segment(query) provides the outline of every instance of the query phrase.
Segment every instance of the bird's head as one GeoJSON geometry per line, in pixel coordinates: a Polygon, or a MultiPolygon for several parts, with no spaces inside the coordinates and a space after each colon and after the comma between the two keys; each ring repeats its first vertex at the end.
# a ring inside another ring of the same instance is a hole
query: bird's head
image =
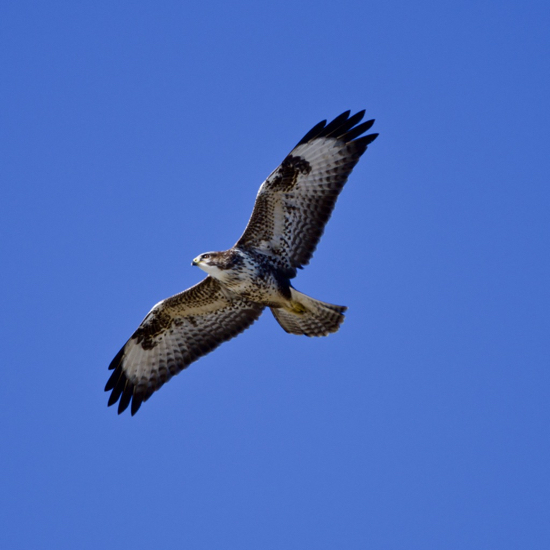
{"type": "Polygon", "coordinates": [[[192,265],[200,268],[207,273],[217,278],[222,278],[230,272],[235,266],[240,257],[234,250],[227,250],[229,251],[217,252],[209,252],[201,254],[192,261],[192,265]]]}
{"type": "Polygon", "coordinates": [[[212,266],[217,264],[215,258],[217,254],[216,252],[207,252],[209,253],[204,253],[194,258],[192,262],[192,266],[202,267],[203,270],[205,266],[212,266]]]}
{"type": "Polygon", "coordinates": [[[198,255],[192,262],[192,266],[197,266],[210,275],[215,276],[218,274],[220,269],[223,269],[224,262],[223,253],[219,252],[209,252],[198,255]]]}

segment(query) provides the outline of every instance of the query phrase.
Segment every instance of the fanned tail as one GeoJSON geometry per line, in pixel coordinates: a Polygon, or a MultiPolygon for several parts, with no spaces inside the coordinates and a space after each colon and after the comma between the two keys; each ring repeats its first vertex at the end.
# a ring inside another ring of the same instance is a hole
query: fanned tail
{"type": "Polygon", "coordinates": [[[289,308],[270,308],[275,318],[281,326],[286,332],[299,335],[314,336],[325,336],[331,333],[337,332],[344,319],[344,313],[348,307],[329,304],[312,298],[291,288],[291,300],[289,308]]]}

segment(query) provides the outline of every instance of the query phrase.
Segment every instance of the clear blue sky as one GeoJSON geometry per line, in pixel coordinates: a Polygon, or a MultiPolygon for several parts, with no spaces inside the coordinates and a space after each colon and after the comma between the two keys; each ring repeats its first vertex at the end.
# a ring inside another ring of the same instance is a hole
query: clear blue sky
{"type": "Polygon", "coordinates": [[[249,2],[34,2],[5,0],[0,6],[0,239],[2,280],[0,420],[0,547],[8,549],[374,549],[550,548],[550,258],[549,187],[550,9],[547,2],[431,1],[249,2]],[[196,283],[203,274],[189,265],[197,253],[230,247],[245,228],[260,183],[310,127],[347,109],[364,109],[380,134],[350,178],[312,262],[295,280],[297,288],[319,299],[350,306],[341,332],[321,340],[286,335],[268,313],[246,333],[191,366],[150,399],[133,418],[106,407],[107,365],[153,304],[196,283]]]}

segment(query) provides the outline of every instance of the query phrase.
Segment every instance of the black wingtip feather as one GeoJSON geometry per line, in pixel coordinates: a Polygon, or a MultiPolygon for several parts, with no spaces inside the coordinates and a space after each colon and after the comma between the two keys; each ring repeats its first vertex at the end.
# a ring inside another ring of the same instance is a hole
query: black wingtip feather
{"type": "Polygon", "coordinates": [[[131,405],[131,416],[134,416],[139,409],[141,405],[143,400],[141,396],[134,394],[131,405]]]}
{"type": "Polygon", "coordinates": [[[322,133],[322,137],[334,136],[335,133],[340,130],[341,127],[348,121],[349,117],[350,111],[348,110],[337,117],[327,125],[322,133]]]}
{"type": "Polygon", "coordinates": [[[116,369],[114,372],[112,372],[110,377],[105,386],[105,387],[104,391],[108,391],[112,390],[115,386],[119,378],[120,374],[116,369]]]}
{"type": "Polygon", "coordinates": [[[362,134],[369,130],[372,126],[375,120],[370,120],[356,126],[348,131],[345,135],[345,142],[349,142],[360,136],[362,134]]]}
{"type": "Polygon", "coordinates": [[[112,406],[120,400],[118,407],[118,414],[122,414],[132,402],[132,415],[135,414],[141,405],[143,398],[133,395],[135,387],[126,376],[123,369],[124,346],[117,354],[109,366],[109,369],[113,370],[110,377],[105,386],[105,391],[111,391],[108,401],[108,407],[112,406]]]}
{"type": "Polygon", "coordinates": [[[109,407],[113,405],[117,402],[121,395],[124,389],[126,382],[126,378],[122,373],[118,380],[114,388],[113,389],[108,401],[108,405],[109,407]]]}
{"type": "Polygon", "coordinates": [[[378,133],[373,133],[375,134],[370,134],[361,138],[358,140],[355,141],[362,141],[367,145],[373,142],[379,135],[378,133]]]}
{"type": "Polygon", "coordinates": [[[319,135],[325,127],[327,122],[326,119],[325,119],[314,126],[300,141],[296,146],[306,143],[312,139],[313,139],[319,135]]]}
{"type": "MultiPolygon", "coordinates": [[[[346,120],[345,120],[338,126],[334,130],[328,137],[342,137],[357,124],[361,121],[364,116],[365,112],[364,110],[357,113],[346,120]]],[[[346,141],[350,141],[347,138],[346,141]]]]}
{"type": "Polygon", "coordinates": [[[111,362],[108,368],[110,370],[116,369],[116,367],[118,367],[121,362],[124,352],[126,345],[125,345],[119,351],[111,362]]]}
{"type": "Polygon", "coordinates": [[[297,146],[307,143],[317,138],[325,137],[338,139],[347,143],[357,138],[362,134],[371,128],[374,123],[374,119],[365,122],[356,126],[363,118],[365,114],[365,110],[360,111],[350,117],[350,111],[348,110],[338,116],[327,124],[325,120],[317,124],[301,139],[297,146]]]}
{"type": "Polygon", "coordinates": [[[132,398],[133,392],[133,385],[127,381],[119,403],[118,410],[118,414],[121,414],[129,405],[132,398]]]}

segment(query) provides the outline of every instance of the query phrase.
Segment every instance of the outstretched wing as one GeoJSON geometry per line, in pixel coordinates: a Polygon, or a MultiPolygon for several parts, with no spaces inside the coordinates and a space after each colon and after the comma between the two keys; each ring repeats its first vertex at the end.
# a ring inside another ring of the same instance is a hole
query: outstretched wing
{"type": "Polygon", "coordinates": [[[324,120],[309,131],[279,166],[260,187],[251,218],[243,234],[235,246],[241,248],[253,248],[271,257],[274,262],[288,278],[296,276],[296,269],[308,264],[334,207],[338,196],[352,170],[367,147],[379,134],[373,134],[359,137],[373,125],[374,119],[358,124],[364,116],[364,110],[350,117],[349,110],[328,124],[324,120]]]}
{"type": "Polygon", "coordinates": [[[143,402],[173,376],[202,356],[208,353],[224,342],[244,331],[260,316],[263,306],[246,301],[223,290],[216,280],[209,276],[203,281],[183,292],[160,302],[152,309],[132,336],[112,361],[108,369],[114,369],[104,391],[112,391],[108,403],[109,407],[119,400],[118,413],[123,412],[131,402],[131,415],[135,414],[143,402]]]}

